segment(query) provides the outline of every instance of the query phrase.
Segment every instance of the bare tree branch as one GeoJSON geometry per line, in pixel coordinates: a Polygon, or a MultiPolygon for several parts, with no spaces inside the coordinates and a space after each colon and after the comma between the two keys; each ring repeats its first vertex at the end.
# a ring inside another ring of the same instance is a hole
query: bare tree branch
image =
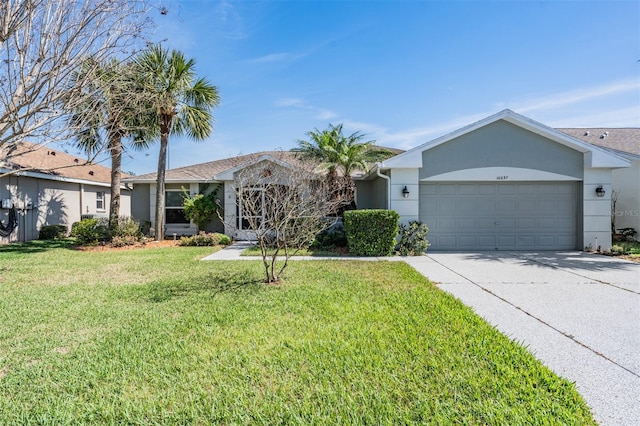
{"type": "Polygon", "coordinates": [[[314,172],[315,163],[301,163],[289,153],[282,153],[282,157],[276,161],[264,160],[240,169],[235,175],[236,200],[243,228],[250,229],[260,246],[267,282],[276,283],[280,280],[290,258],[300,250],[309,246],[318,233],[331,227],[339,218],[328,216],[345,203],[348,192],[335,187],[338,183],[314,172]]]}
{"type": "Polygon", "coordinates": [[[91,80],[71,82],[74,74],[91,58],[96,66],[110,58],[129,58],[142,43],[143,30],[152,24],[146,15],[146,1],[142,0],[1,0],[0,5],[0,160],[10,161],[14,148],[24,140],[43,145],[51,142],[71,139],[77,130],[64,119],[66,114],[76,106],[85,97],[83,91],[91,80]]]}

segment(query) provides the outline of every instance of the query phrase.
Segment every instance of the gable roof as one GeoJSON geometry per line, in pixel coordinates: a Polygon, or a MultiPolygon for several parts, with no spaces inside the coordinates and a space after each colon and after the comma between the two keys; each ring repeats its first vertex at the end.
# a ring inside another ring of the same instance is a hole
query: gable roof
{"type": "MultiPolygon", "coordinates": [[[[255,153],[249,154],[202,163],[166,170],[165,182],[201,182],[216,181],[218,176],[228,171],[263,158],[272,158],[276,159],[284,156],[291,161],[295,161],[293,153],[286,151],[263,151],[255,153]]],[[[155,182],[157,173],[153,172],[128,178],[126,182],[139,183],[155,182]]]]}
{"type": "MultiPolygon", "coordinates": [[[[53,180],[96,184],[102,186],[110,186],[111,176],[111,168],[97,164],[87,164],[87,160],[53,149],[48,146],[26,142],[22,142],[13,149],[9,158],[0,158],[0,174],[3,168],[6,171],[14,171],[18,175],[53,180]]],[[[130,177],[130,175],[123,173],[122,178],[130,177]]]]}
{"type": "Polygon", "coordinates": [[[640,128],[559,128],[558,130],[580,140],[615,152],[629,154],[640,157],[640,128]]]}
{"type": "Polygon", "coordinates": [[[579,139],[509,110],[509,108],[428,142],[380,163],[380,169],[399,168],[420,168],[422,164],[422,152],[433,148],[454,139],[496,122],[502,120],[588,155],[585,163],[589,167],[629,167],[629,162],[608,151],[585,142],[579,139]]]}
{"type": "MultiPolygon", "coordinates": [[[[279,163],[287,163],[295,167],[304,167],[308,168],[308,162],[301,159],[298,153],[291,151],[262,151],[254,153],[228,158],[166,170],[165,182],[169,183],[174,182],[209,182],[233,179],[233,173],[237,170],[254,163],[265,160],[269,160],[279,163]]],[[[138,183],[152,183],[156,181],[157,173],[153,172],[128,178],[125,182],[138,183]]],[[[390,151],[395,154],[405,152],[399,149],[383,147],[379,147],[390,151]]],[[[353,175],[359,178],[363,173],[353,175]]]]}

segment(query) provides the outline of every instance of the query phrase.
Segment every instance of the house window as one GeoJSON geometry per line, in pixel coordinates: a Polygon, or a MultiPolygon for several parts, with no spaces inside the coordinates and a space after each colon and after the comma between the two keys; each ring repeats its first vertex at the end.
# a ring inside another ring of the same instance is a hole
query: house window
{"type": "Polygon", "coordinates": [[[178,190],[174,191],[165,191],[165,224],[188,224],[191,222],[184,216],[184,210],[183,205],[184,195],[182,191],[178,190]]]}
{"type": "Polygon", "coordinates": [[[100,191],[96,192],[96,210],[105,210],[105,192],[103,191],[100,191]]]}

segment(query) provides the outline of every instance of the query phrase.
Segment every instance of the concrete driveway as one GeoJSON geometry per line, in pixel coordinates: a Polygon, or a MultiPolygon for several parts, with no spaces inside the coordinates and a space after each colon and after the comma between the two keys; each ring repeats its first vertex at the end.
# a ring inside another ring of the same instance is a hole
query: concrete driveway
{"type": "Polygon", "coordinates": [[[597,255],[575,252],[547,252],[533,253],[512,252],[466,253],[430,253],[426,256],[404,259],[444,290],[454,295],[506,335],[528,347],[535,356],[558,374],[576,383],[577,388],[590,406],[597,421],[603,425],[625,425],[640,424],[640,264],[597,255]]]}

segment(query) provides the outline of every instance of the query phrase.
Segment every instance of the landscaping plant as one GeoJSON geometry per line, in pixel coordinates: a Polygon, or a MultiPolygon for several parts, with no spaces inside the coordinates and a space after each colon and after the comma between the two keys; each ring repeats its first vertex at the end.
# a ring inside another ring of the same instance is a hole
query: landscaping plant
{"type": "Polygon", "coordinates": [[[399,234],[400,238],[396,248],[397,253],[402,256],[418,256],[424,253],[430,245],[426,237],[428,232],[428,227],[420,221],[410,221],[409,224],[400,224],[399,229],[399,234]]]}
{"type": "Polygon", "coordinates": [[[396,237],[398,233],[398,227],[399,217],[398,213],[392,210],[380,210],[372,209],[370,210],[360,210],[346,211],[344,214],[344,225],[348,243],[349,253],[358,256],[390,256],[396,244],[396,237]]]}

